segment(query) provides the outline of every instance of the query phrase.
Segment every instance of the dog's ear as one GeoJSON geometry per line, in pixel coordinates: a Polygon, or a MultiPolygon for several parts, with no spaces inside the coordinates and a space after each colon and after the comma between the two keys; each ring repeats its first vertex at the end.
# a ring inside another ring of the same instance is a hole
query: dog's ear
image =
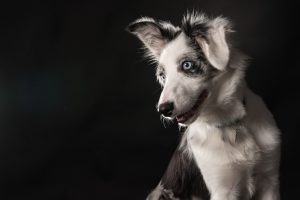
{"type": "Polygon", "coordinates": [[[219,17],[214,19],[208,23],[207,31],[205,37],[204,37],[200,35],[196,38],[196,40],[202,49],[209,62],[216,68],[222,71],[223,70],[225,69],[227,65],[229,60],[230,52],[227,40],[226,39],[227,33],[232,31],[231,30],[231,26],[228,20],[224,18],[219,17]]]}
{"type": "Polygon", "coordinates": [[[229,45],[227,39],[228,33],[233,31],[231,30],[231,26],[230,22],[226,19],[222,17],[218,17],[211,20],[205,16],[197,13],[193,13],[188,16],[184,18],[185,23],[189,22],[190,29],[188,34],[196,40],[210,64],[217,69],[223,71],[226,67],[229,61],[230,53],[229,45]]]}
{"type": "Polygon", "coordinates": [[[143,17],[131,23],[127,28],[127,30],[135,35],[142,41],[145,46],[149,51],[152,57],[156,59],[158,58],[162,50],[175,32],[175,27],[170,24],[171,23],[163,22],[158,22],[151,18],[145,17],[143,17]]]}

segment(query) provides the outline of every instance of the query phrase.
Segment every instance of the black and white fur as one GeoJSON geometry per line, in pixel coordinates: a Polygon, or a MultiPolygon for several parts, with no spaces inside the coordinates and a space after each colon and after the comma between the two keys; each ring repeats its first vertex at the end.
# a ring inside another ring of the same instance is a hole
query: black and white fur
{"type": "Polygon", "coordinates": [[[244,79],[247,57],[234,48],[231,42],[230,35],[232,31],[232,24],[225,17],[209,18],[203,14],[192,12],[185,15],[179,28],[167,22],[159,21],[145,17],[135,21],[128,26],[128,30],[139,38],[146,48],[148,56],[157,63],[157,77],[163,88],[158,104],[158,108],[168,102],[172,102],[173,108],[166,118],[179,120],[179,125],[186,129],[182,135],[182,139],[172,158],[168,168],[158,185],[147,198],[148,200],[169,199],[202,199],[225,200],[246,200],[250,199],[265,200],[280,200],[279,188],[280,133],[271,114],[267,108],[261,98],[249,89],[244,79]],[[183,71],[192,65],[195,70],[183,71]],[[181,64],[189,62],[185,67],[181,64]]]}

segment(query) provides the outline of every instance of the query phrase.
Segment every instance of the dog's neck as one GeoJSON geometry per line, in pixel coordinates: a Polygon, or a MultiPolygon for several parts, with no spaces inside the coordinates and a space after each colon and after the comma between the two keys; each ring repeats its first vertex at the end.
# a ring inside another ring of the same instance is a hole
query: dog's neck
{"type": "Polygon", "coordinates": [[[220,127],[229,126],[235,123],[240,121],[245,117],[246,113],[246,97],[243,95],[239,95],[239,97],[235,97],[230,100],[230,102],[223,102],[214,106],[208,106],[199,116],[195,121],[194,123],[200,122],[203,123],[217,127],[220,127]]]}
{"type": "Polygon", "coordinates": [[[197,127],[199,126],[194,126],[192,125],[201,124],[205,124],[218,128],[233,127],[239,125],[243,121],[246,116],[246,107],[247,101],[246,96],[242,91],[247,89],[246,83],[242,83],[242,87],[236,89],[234,93],[234,97],[233,97],[231,102],[227,102],[218,106],[212,107],[210,109],[206,109],[204,113],[201,113],[201,114],[192,124],[188,126],[182,125],[179,126],[179,132],[184,133],[188,127],[193,126],[193,127],[197,127]]]}

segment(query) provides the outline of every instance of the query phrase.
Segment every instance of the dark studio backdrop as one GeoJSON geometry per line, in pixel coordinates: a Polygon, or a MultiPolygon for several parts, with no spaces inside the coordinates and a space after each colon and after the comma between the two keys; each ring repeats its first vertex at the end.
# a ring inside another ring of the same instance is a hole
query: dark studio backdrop
{"type": "Polygon", "coordinates": [[[204,11],[210,15],[223,15],[229,17],[235,24],[236,36],[240,49],[252,57],[247,74],[248,83],[253,90],[263,97],[275,117],[282,132],[281,190],[283,199],[295,199],[299,189],[299,138],[297,127],[299,123],[299,83],[299,46],[297,26],[297,6],[288,1],[255,0],[247,1],[228,0],[202,1],[191,0],[183,1],[142,0],[128,1],[53,1],[13,1],[1,2],[0,11],[0,168],[0,199],[42,199],[91,200],[144,199],[147,194],[159,181],[179,140],[179,135],[175,124],[164,128],[155,109],[155,105],[161,89],[154,77],[154,68],[142,59],[141,43],[133,36],[124,31],[126,25],[140,16],[149,16],[179,24],[183,13],[188,9],[194,8],[204,11]]]}

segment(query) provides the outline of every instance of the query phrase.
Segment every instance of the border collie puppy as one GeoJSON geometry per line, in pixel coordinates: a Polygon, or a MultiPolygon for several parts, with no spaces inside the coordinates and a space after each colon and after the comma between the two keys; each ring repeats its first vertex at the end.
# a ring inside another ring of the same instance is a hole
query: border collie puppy
{"type": "Polygon", "coordinates": [[[155,20],[151,18],[145,17],[136,20],[128,26],[128,30],[139,38],[146,48],[148,57],[157,63],[157,79],[163,88],[158,104],[158,112],[166,118],[171,120],[176,119],[180,126],[185,128],[181,141],[172,158],[168,168],[158,185],[148,196],[147,200],[170,199],[202,199],[225,200],[276,200],[280,199],[279,190],[280,132],[270,112],[265,105],[262,99],[248,88],[244,78],[247,57],[232,46],[229,33],[233,32],[231,23],[224,17],[209,18],[202,13],[192,12],[185,15],[180,26],[175,26],[168,22],[155,20]]]}

